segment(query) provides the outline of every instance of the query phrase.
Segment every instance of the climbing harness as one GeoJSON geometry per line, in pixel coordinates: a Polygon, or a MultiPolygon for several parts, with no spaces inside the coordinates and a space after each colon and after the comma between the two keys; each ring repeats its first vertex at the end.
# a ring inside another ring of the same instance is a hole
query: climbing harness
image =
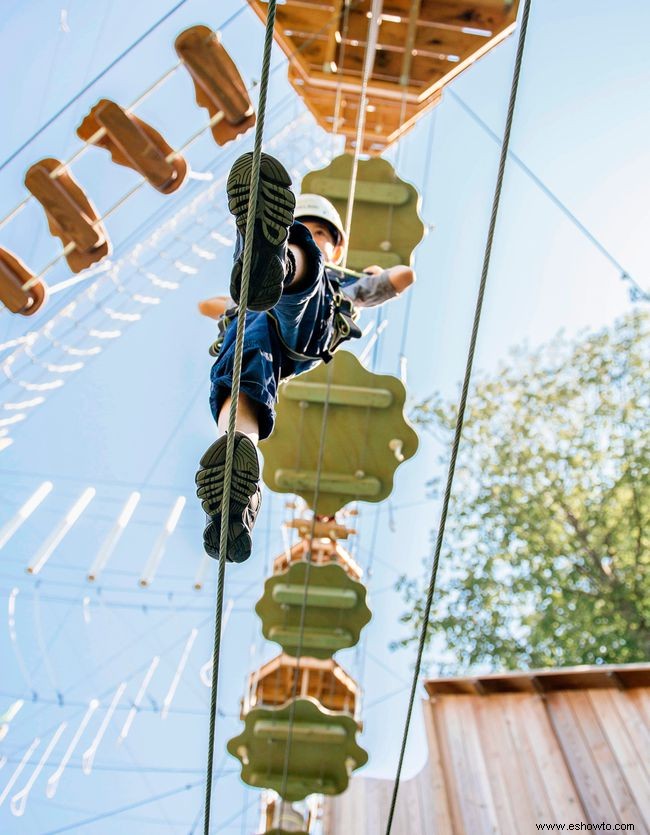
{"type": "MultiPolygon", "coordinates": [[[[265,312],[274,327],[274,330],[282,345],[284,353],[295,362],[305,362],[321,360],[327,363],[331,361],[336,350],[346,341],[362,337],[362,332],[357,323],[359,312],[352,302],[341,290],[341,285],[337,277],[333,275],[331,270],[327,269],[326,276],[332,291],[332,335],[328,346],[316,356],[301,353],[291,348],[286,342],[282,334],[280,326],[272,310],[265,312]]],[[[217,359],[223,345],[227,329],[237,317],[239,312],[239,306],[233,306],[224,311],[217,321],[218,335],[215,341],[209,346],[209,354],[217,359]]]]}

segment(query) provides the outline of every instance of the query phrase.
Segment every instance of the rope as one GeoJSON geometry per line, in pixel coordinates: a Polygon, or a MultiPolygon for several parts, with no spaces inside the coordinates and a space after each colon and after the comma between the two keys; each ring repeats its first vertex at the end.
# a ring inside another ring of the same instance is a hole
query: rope
{"type": "Polygon", "coordinates": [[[313,503],[313,514],[310,535],[309,547],[306,557],[306,566],[299,626],[299,636],[296,654],[296,665],[294,681],[292,691],[289,719],[289,727],[285,749],[281,788],[279,793],[282,799],[281,812],[281,818],[284,809],[285,797],[287,787],[289,762],[295,716],[295,710],[299,679],[300,663],[302,655],[310,575],[311,571],[313,550],[313,541],[317,519],[317,511],[320,494],[320,484],[324,457],[326,436],[329,412],[332,374],[333,368],[331,363],[328,367],[326,395],[324,402],[319,442],[319,449],[313,503]]]}
{"type": "Polygon", "coordinates": [[[262,144],[266,110],[266,103],[276,10],[276,0],[269,0],[264,44],[257,119],[252,164],[249,201],[246,226],[249,231],[245,238],[240,295],[240,314],[237,318],[237,326],[231,397],[228,425],[222,508],[222,521],[220,533],[219,561],[210,708],[207,774],[205,800],[204,835],[209,835],[210,819],[215,728],[220,650],[220,644],[228,531],[228,523],[224,524],[223,509],[229,509],[231,488],[236,421],[243,356],[246,314],[253,249],[253,231],[256,214],[262,144]]]}
{"type": "Polygon", "coordinates": [[[463,424],[482,308],[490,262],[507,157],[525,43],[531,0],[525,0],[524,4],[509,101],[488,233],[465,373],[462,389],[443,502],[422,626],[399,759],[385,835],[390,835],[396,804],[406,746],[424,648],[426,640],[442,545],[463,424]]]}
{"type": "MultiPolygon", "coordinates": [[[[363,136],[366,118],[367,88],[374,64],[378,37],[379,22],[383,6],[383,0],[372,0],[371,15],[372,15],[369,26],[368,39],[364,59],[363,76],[357,123],[357,129],[353,162],[346,214],[345,227],[346,241],[349,241],[358,168],[358,162],[363,143],[363,136]]],[[[347,250],[345,251],[344,267],[347,262],[347,250]]]]}

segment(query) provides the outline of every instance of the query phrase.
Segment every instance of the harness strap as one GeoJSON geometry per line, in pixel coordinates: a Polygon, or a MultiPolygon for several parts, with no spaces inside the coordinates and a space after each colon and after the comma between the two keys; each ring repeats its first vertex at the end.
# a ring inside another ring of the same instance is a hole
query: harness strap
{"type": "MultiPolygon", "coordinates": [[[[335,352],[343,342],[362,336],[362,332],[356,323],[359,314],[352,301],[337,289],[337,284],[328,275],[327,279],[333,292],[333,330],[329,345],[316,356],[301,353],[290,347],[283,337],[279,323],[272,310],[265,312],[272,322],[276,333],[286,355],[295,362],[310,362],[321,360],[327,363],[332,359],[335,352]]],[[[220,353],[228,327],[240,312],[237,306],[227,309],[218,320],[219,335],[209,348],[210,355],[216,358],[220,353]]]]}

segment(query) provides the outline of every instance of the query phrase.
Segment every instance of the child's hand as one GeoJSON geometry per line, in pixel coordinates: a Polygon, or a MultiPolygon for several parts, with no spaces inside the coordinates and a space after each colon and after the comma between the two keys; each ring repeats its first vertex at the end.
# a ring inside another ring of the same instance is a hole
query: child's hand
{"type": "Polygon", "coordinates": [[[213,319],[219,319],[226,309],[233,306],[233,301],[227,296],[218,296],[199,302],[198,307],[201,314],[213,319]]]}
{"type": "Polygon", "coordinates": [[[368,275],[372,275],[377,276],[383,272],[385,269],[377,265],[373,265],[364,269],[363,272],[368,275]]]}

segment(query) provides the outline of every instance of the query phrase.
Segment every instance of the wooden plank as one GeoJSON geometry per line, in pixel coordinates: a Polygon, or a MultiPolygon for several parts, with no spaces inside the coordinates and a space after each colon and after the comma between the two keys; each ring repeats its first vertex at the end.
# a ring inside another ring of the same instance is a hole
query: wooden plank
{"type": "Polygon", "coordinates": [[[442,761],[442,753],[434,719],[435,704],[429,700],[423,700],[423,708],[425,727],[428,743],[428,770],[430,782],[429,792],[432,788],[432,798],[435,814],[431,821],[431,835],[456,835],[456,831],[453,826],[447,789],[442,761]]]}
{"type": "MultiPolygon", "coordinates": [[[[536,692],[533,682],[540,685],[543,691],[606,688],[617,687],[616,680],[631,688],[639,688],[636,691],[641,699],[645,693],[650,701],[650,663],[639,664],[586,666],[538,670],[514,673],[494,673],[481,676],[449,677],[425,681],[425,687],[428,693],[476,692],[475,683],[479,682],[482,693],[508,692],[536,692]],[[455,691],[451,690],[456,686],[460,687],[455,691]]],[[[646,718],[650,724],[650,711],[646,718]]]]}
{"type": "Polygon", "coordinates": [[[628,691],[628,695],[638,711],[646,726],[650,726],[650,689],[646,688],[636,688],[628,691]]]}
{"type": "MultiPolygon", "coordinates": [[[[474,3],[455,0],[424,0],[419,17],[419,23],[430,25],[453,26],[463,29],[470,28],[487,30],[495,33],[516,19],[518,2],[514,2],[509,8],[502,0],[474,3]]],[[[384,12],[389,14],[389,7],[385,7],[384,12]]]]}
{"type": "MultiPolygon", "coordinates": [[[[530,803],[533,809],[534,821],[551,822],[554,816],[551,803],[546,791],[546,787],[534,755],[534,749],[527,734],[526,723],[521,705],[531,698],[528,694],[507,694],[498,698],[503,710],[514,748],[517,754],[516,760],[520,764],[530,803]]],[[[520,822],[520,829],[524,823],[520,822]]]]}
{"type": "Polygon", "coordinates": [[[511,797],[516,797],[517,792],[512,790],[511,782],[511,774],[519,775],[519,769],[513,769],[513,762],[504,762],[504,745],[503,734],[500,723],[501,709],[500,703],[493,699],[477,699],[474,704],[474,709],[482,746],[486,759],[489,764],[488,774],[495,811],[499,822],[499,831],[503,833],[516,833],[518,829],[516,812],[511,801],[511,797]]]}
{"type": "Polygon", "coordinates": [[[444,779],[452,825],[452,831],[457,835],[464,835],[465,831],[459,800],[459,795],[455,778],[452,757],[452,749],[448,737],[444,714],[446,698],[436,698],[432,706],[435,731],[441,756],[441,763],[444,774],[444,779]]]}
{"type": "Polygon", "coordinates": [[[548,693],[547,702],[549,715],[583,807],[591,823],[616,820],[616,812],[610,800],[606,785],[604,785],[592,757],[591,753],[577,724],[575,715],[565,692],[548,693]]]}
{"type": "MultiPolygon", "coordinates": [[[[637,753],[639,762],[644,766],[646,773],[650,778],[650,716],[645,716],[636,695],[644,690],[631,689],[626,691],[612,690],[611,695],[622,721],[626,727],[632,743],[637,753]]],[[[645,695],[650,697],[650,692],[645,690],[645,695]]]]}
{"type": "MultiPolygon", "coordinates": [[[[378,45],[384,50],[399,53],[402,62],[406,54],[410,53],[413,48],[417,52],[428,52],[443,61],[453,57],[466,57],[484,46],[489,39],[469,34],[464,34],[460,31],[431,28],[418,19],[411,46],[408,45],[409,31],[407,14],[401,23],[384,20],[378,34],[378,45]]],[[[365,50],[367,39],[367,20],[364,14],[352,12],[350,18],[347,33],[343,38],[346,45],[346,54],[349,47],[365,50]]]]}
{"type": "Polygon", "coordinates": [[[400,79],[400,84],[404,86],[408,85],[410,78],[410,74],[411,62],[418,32],[418,19],[421,2],[421,0],[413,0],[409,13],[406,36],[404,44],[404,49],[400,79]]]}
{"type": "Polygon", "coordinates": [[[485,764],[477,735],[475,722],[471,708],[471,697],[460,696],[442,700],[442,720],[446,728],[457,794],[465,832],[472,835],[490,835],[497,832],[497,820],[489,792],[489,783],[485,775],[485,764]]]}
{"type": "Polygon", "coordinates": [[[598,716],[603,730],[639,810],[642,810],[646,825],[650,827],[650,780],[643,760],[639,759],[637,752],[614,701],[613,692],[608,690],[589,690],[588,694],[598,716]]]}
{"type": "Polygon", "coordinates": [[[571,704],[579,727],[590,749],[592,758],[601,776],[602,781],[607,787],[609,796],[616,811],[616,822],[632,823],[636,828],[643,825],[642,818],[604,733],[597,713],[594,708],[587,691],[576,691],[566,694],[571,704]]]}
{"type": "Polygon", "coordinates": [[[550,801],[552,812],[551,822],[563,823],[567,821],[588,823],[587,819],[551,725],[542,697],[532,695],[521,701],[520,708],[525,729],[532,747],[532,754],[538,767],[538,771],[543,782],[550,801]]]}
{"type": "MultiPolygon", "coordinates": [[[[513,22],[512,26],[505,29],[496,36],[486,43],[475,52],[458,63],[450,66],[454,67],[441,78],[437,79],[420,94],[419,101],[424,101],[450,82],[466,69],[481,58],[510,35],[514,31],[515,25],[513,22]]],[[[413,71],[415,76],[415,65],[413,71]]]]}
{"type": "Polygon", "coordinates": [[[463,740],[469,766],[470,783],[475,791],[483,829],[487,833],[495,833],[499,832],[498,820],[492,796],[490,782],[488,776],[489,765],[486,761],[480,738],[476,715],[474,709],[480,698],[473,696],[459,698],[458,709],[462,723],[463,731],[463,740]]]}
{"type": "Polygon", "coordinates": [[[328,36],[327,45],[325,50],[324,65],[323,69],[327,69],[336,58],[337,46],[336,34],[339,28],[341,15],[343,4],[343,0],[334,0],[334,8],[332,12],[333,22],[335,24],[328,27],[328,36]]]}

